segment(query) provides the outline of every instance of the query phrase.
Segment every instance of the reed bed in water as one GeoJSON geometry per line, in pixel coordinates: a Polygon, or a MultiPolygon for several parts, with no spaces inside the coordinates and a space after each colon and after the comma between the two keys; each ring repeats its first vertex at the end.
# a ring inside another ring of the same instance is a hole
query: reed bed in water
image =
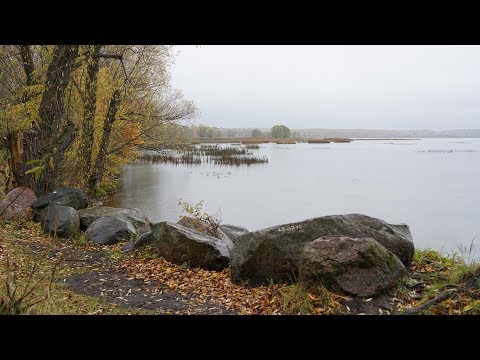
{"type": "Polygon", "coordinates": [[[237,166],[268,163],[268,158],[265,156],[252,156],[252,152],[242,147],[227,147],[216,145],[203,145],[199,147],[191,147],[183,150],[179,149],[166,149],[158,151],[148,151],[144,152],[142,159],[151,161],[155,163],[165,163],[193,165],[208,164],[237,166]]]}
{"type": "Polygon", "coordinates": [[[332,143],[330,142],[339,143],[348,143],[352,141],[351,139],[345,138],[322,138],[320,139],[307,139],[306,141],[309,143],[332,143]]]}
{"type": "Polygon", "coordinates": [[[273,139],[265,138],[245,138],[240,140],[240,142],[243,144],[254,144],[269,143],[273,141],[273,139]]]}
{"type": "Polygon", "coordinates": [[[244,147],[247,149],[252,150],[260,149],[260,146],[257,144],[248,144],[244,147]]]}
{"type": "Polygon", "coordinates": [[[280,139],[275,141],[276,144],[296,144],[296,141],[295,140],[287,139],[280,139]]]}
{"type": "Polygon", "coordinates": [[[199,156],[191,152],[187,152],[182,154],[170,151],[168,152],[160,151],[162,152],[150,153],[145,153],[140,159],[152,161],[154,163],[170,163],[178,165],[181,164],[189,164],[193,165],[202,163],[202,158],[199,156]]]}
{"type": "Polygon", "coordinates": [[[265,156],[225,156],[221,157],[215,157],[211,158],[211,162],[217,165],[234,165],[232,166],[248,165],[264,163],[268,163],[268,158],[265,156]]]}
{"type": "Polygon", "coordinates": [[[427,150],[419,150],[418,152],[438,153],[446,153],[463,152],[477,152],[477,150],[473,149],[429,149],[427,150]]]}
{"type": "Polygon", "coordinates": [[[203,155],[210,156],[221,156],[242,155],[251,155],[251,152],[244,148],[240,147],[228,147],[216,145],[201,145],[200,147],[195,149],[194,151],[197,151],[203,155]]]}

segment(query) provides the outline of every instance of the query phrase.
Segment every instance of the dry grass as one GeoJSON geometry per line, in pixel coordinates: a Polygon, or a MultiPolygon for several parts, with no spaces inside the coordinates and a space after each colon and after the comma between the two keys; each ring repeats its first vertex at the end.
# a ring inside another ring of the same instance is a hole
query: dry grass
{"type": "Polygon", "coordinates": [[[296,141],[295,140],[287,139],[279,139],[275,140],[275,143],[278,144],[296,144],[296,141]]]}
{"type": "Polygon", "coordinates": [[[348,143],[352,141],[351,139],[345,138],[322,138],[320,139],[306,139],[305,141],[309,143],[332,143],[330,142],[339,143],[348,143]]]}
{"type": "Polygon", "coordinates": [[[239,142],[243,144],[260,144],[273,142],[273,139],[267,138],[240,138],[242,139],[237,139],[238,141],[239,142]]]}

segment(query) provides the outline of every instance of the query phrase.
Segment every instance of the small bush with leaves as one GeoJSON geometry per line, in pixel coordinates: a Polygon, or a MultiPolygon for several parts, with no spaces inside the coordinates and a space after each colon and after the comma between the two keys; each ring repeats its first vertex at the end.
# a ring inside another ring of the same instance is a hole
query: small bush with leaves
{"type": "MultiPolygon", "coordinates": [[[[186,213],[195,219],[206,224],[206,228],[205,231],[210,235],[214,237],[219,238],[221,233],[219,232],[221,221],[221,213],[219,209],[216,214],[210,214],[202,212],[203,204],[203,200],[200,201],[193,205],[192,205],[185,201],[182,201],[182,199],[179,199],[178,203],[182,208],[182,213],[186,213]]],[[[180,216],[181,219],[184,216],[180,216]]]]}

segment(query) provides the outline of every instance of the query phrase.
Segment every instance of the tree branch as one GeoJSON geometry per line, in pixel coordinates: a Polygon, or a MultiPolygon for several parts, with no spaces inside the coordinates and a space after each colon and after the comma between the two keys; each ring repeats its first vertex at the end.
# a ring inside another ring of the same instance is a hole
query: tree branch
{"type": "Polygon", "coordinates": [[[448,289],[438,295],[434,298],[414,308],[408,310],[400,314],[401,315],[415,315],[420,313],[424,311],[430,307],[447,299],[451,297],[456,291],[456,289],[448,289]]]}
{"type": "Polygon", "coordinates": [[[133,86],[134,86],[127,74],[123,59],[123,55],[119,54],[96,54],[91,57],[96,58],[105,58],[116,59],[120,61],[126,80],[133,86]]]}

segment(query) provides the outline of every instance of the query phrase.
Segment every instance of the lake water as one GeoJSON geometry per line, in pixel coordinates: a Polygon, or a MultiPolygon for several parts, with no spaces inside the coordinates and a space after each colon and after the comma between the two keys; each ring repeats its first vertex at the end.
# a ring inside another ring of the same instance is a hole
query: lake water
{"type": "MultiPolygon", "coordinates": [[[[260,148],[252,153],[267,156],[270,163],[239,167],[204,165],[187,166],[183,165],[155,164],[144,161],[138,161],[123,168],[118,190],[104,205],[139,208],[144,211],[151,221],[178,221],[182,208],[177,204],[180,198],[192,204],[204,199],[204,211],[213,213],[220,209],[223,222],[243,226],[253,230],[330,214],[360,213],[380,218],[391,223],[407,223],[410,227],[416,247],[437,249],[446,252],[457,249],[458,243],[468,247],[476,235],[480,234],[480,139],[461,139],[379,140],[359,140],[347,143],[282,145],[278,144],[260,144],[260,148]]],[[[474,243],[480,243],[480,237],[474,243]]]]}

